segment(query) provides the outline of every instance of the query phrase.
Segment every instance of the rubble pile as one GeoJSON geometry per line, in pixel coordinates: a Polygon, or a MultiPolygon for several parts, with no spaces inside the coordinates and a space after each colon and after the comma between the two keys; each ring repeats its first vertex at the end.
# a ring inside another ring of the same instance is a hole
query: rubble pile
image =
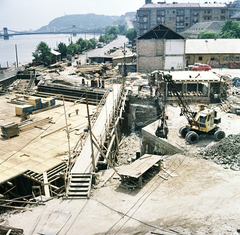
{"type": "Polygon", "coordinates": [[[141,138],[139,134],[135,133],[132,133],[128,136],[123,137],[119,145],[118,164],[119,165],[127,164],[136,159],[136,152],[140,152],[141,148],[141,138]]]}
{"type": "Polygon", "coordinates": [[[220,164],[226,169],[230,168],[231,169],[236,171],[240,171],[240,134],[236,134],[238,135],[230,135],[225,138],[221,140],[215,144],[199,151],[200,154],[203,155],[203,158],[209,160],[213,160],[215,163],[220,164]]]}

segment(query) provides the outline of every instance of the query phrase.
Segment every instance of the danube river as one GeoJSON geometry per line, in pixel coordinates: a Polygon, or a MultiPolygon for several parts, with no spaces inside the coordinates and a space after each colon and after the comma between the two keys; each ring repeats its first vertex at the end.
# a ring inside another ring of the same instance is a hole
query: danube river
{"type": "Polygon", "coordinates": [[[49,47],[53,49],[57,48],[57,45],[61,42],[65,43],[68,46],[71,40],[72,40],[74,44],[79,38],[87,39],[88,40],[95,37],[97,39],[98,39],[100,35],[95,34],[79,34],[75,37],[72,37],[72,35],[62,34],[57,34],[55,35],[30,35],[14,36],[9,38],[9,40],[5,40],[2,38],[0,38],[0,67],[4,67],[11,66],[16,62],[16,55],[15,44],[17,48],[18,62],[21,64],[27,63],[32,61],[33,57],[32,56],[32,52],[34,52],[38,44],[42,41],[47,43],[49,47]]]}

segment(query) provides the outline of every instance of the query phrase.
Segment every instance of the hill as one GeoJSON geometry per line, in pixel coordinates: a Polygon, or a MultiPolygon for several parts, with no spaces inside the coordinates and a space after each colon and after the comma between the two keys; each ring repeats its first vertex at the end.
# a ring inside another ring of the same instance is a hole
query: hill
{"type": "Polygon", "coordinates": [[[53,20],[46,26],[41,27],[37,32],[51,32],[63,30],[68,29],[72,29],[73,25],[77,26],[76,27],[76,31],[79,32],[90,32],[94,29],[95,33],[97,28],[99,32],[102,32],[102,29],[107,26],[116,25],[124,23],[124,21],[125,17],[117,16],[95,15],[97,14],[76,14],[74,15],[68,15],[56,18],[53,20]]]}

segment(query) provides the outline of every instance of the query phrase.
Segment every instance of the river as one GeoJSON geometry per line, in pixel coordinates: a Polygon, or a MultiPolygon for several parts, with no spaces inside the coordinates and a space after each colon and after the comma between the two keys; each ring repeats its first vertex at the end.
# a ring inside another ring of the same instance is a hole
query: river
{"type": "Polygon", "coordinates": [[[20,64],[24,64],[32,61],[33,57],[32,56],[32,52],[34,52],[38,44],[42,41],[46,42],[50,48],[51,47],[53,49],[57,48],[57,44],[61,42],[66,43],[64,44],[68,45],[71,39],[74,43],[80,38],[86,39],[88,40],[95,37],[97,39],[98,39],[100,35],[95,34],[77,34],[76,38],[71,36],[73,35],[62,34],[58,34],[56,35],[28,35],[14,36],[9,38],[9,40],[5,40],[2,38],[0,38],[0,67],[4,67],[11,66],[16,62],[16,55],[15,44],[17,48],[18,61],[20,64]]]}

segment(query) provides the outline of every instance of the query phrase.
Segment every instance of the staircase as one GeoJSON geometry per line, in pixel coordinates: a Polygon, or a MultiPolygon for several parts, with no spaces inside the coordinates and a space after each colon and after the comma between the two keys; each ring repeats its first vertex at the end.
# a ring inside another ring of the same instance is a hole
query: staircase
{"type": "Polygon", "coordinates": [[[70,181],[68,189],[67,198],[65,199],[85,199],[89,198],[91,187],[92,178],[92,174],[90,173],[71,173],[70,176],[70,181]]]}

